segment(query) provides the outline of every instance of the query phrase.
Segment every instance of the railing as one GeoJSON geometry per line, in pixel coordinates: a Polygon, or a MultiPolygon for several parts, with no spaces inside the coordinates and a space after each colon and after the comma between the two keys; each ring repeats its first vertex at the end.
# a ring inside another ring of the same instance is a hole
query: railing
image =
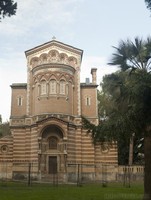
{"type": "Polygon", "coordinates": [[[37,163],[16,163],[12,165],[12,163],[5,162],[1,162],[0,165],[0,179],[3,180],[11,179],[23,181],[28,181],[29,185],[30,184],[30,180],[33,181],[44,181],[48,182],[53,183],[56,185],[59,183],[74,183],[78,185],[82,183],[97,182],[104,184],[115,181],[118,182],[123,182],[123,184],[129,184],[129,182],[138,181],[143,181],[144,177],[144,167],[142,166],[117,166],[106,164],[83,164],[79,163],[67,164],[66,166],[66,170],[61,172],[53,173],[55,174],[50,174],[38,171],[39,170],[38,165],[37,163]]]}

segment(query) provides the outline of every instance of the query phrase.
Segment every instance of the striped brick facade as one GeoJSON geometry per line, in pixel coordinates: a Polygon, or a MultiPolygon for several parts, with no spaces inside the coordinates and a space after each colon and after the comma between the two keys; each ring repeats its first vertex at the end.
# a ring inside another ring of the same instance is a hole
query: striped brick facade
{"type": "Polygon", "coordinates": [[[27,59],[27,83],[16,83],[11,85],[12,90],[11,109],[10,124],[12,136],[0,139],[0,163],[1,161],[0,173],[1,177],[5,175],[4,165],[8,162],[9,168],[8,178],[27,177],[28,171],[28,164],[31,163],[32,167],[32,175],[37,179],[45,179],[52,174],[58,174],[61,181],[69,181],[76,178],[77,171],[77,165],[84,166],[81,171],[91,179],[94,179],[100,171],[95,167],[104,163],[107,164],[117,165],[117,154],[116,143],[111,146],[105,145],[105,148],[99,144],[94,145],[91,136],[81,127],[81,116],[83,115],[96,125],[98,121],[96,73],[97,69],[93,67],[91,71],[92,77],[92,82],[80,83],[80,71],[83,51],[55,40],[36,47],[25,52],[27,59]]]}

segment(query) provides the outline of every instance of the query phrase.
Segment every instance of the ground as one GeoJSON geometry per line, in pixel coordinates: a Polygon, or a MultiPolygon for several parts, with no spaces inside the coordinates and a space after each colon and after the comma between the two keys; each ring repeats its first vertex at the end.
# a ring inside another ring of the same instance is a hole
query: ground
{"type": "Polygon", "coordinates": [[[133,184],[132,183],[130,187],[126,187],[121,183],[122,184],[117,183],[107,184],[107,187],[102,187],[102,184],[96,184],[82,185],[78,188],[77,185],[60,185],[42,184],[38,184],[32,183],[32,185],[28,187],[27,183],[22,183],[2,182],[1,180],[0,185],[0,199],[3,200],[57,200],[104,200],[141,200],[143,196],[143,184],[141,183],[133,184]]]}

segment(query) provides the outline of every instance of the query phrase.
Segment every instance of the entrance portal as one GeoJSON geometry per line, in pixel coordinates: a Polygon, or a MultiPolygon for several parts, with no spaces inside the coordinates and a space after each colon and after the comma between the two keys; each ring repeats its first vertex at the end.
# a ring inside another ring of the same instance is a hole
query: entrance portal
{"type": "Polygon", "coordinates": [[[49,156],[49,174],[57,174],[57,156],[49,156]]]}

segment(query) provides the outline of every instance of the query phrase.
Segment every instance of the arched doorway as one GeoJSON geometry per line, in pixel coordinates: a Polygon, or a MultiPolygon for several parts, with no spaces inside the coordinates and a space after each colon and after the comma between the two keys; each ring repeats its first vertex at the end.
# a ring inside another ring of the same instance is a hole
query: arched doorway
{"type": "Polygon", "coordinates": [[[61,128],[59,126],[55,125],[49,125],[42,130],[40,143],[39,146],[41,150],[39,165],[41,167],[39,167],[42,174],[48,174],[46,175],[53,174],[57,174],[60,172],[66,171],[65,170],[65,166],[64,151],[66,147],[66,142],[63,138],[63,132],[61,128]]]}

